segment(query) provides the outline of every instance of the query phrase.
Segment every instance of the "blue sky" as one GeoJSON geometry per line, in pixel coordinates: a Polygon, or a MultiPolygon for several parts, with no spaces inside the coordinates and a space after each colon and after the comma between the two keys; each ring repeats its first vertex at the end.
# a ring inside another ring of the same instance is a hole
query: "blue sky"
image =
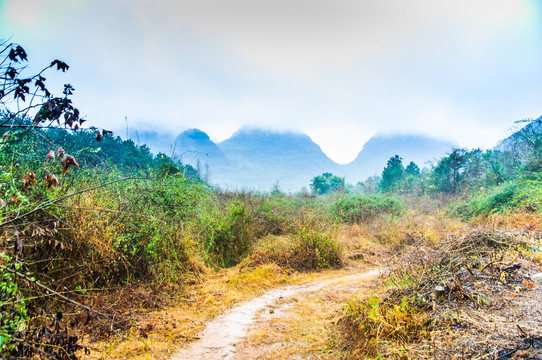
{"type": "Polygon", "coordinates": [[[0,0],[0,38],[11,37],[28,51],[32,66],[45,65],[57,57],[70,65],[69,73],[49,75],[48,80],[57,84],[72,83],[76,89],[74,100],[91,124],[112,129],[124,135],[125,115],[130,128],[146,129],[171,134],[195,127],[207,132],[214,141],[224,140],[244,125],[306,132],[335,161],[346,163],[354,158],[368,139],[377,132],[416,132],[450,140],[465,147],[489,147],[509,132],[515,120],[539,117],[542,113],[542,9],[538,0],[465,0],[445,1],[423,0],[341,0],[276,0],[272,1],[226,0],[175,1],[171,0],[0,0]]]}

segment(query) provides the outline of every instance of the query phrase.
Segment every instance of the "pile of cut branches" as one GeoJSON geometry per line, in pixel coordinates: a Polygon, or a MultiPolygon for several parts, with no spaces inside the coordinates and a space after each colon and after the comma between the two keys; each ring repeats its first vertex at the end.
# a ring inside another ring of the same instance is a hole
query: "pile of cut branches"
{"type": "MultiPolygon", "coordinates": [[[[390,308],[401,306],[409,310],[402,316],[402,321],[410,327],[414,323],[424,325],[428,336],[404,337],[398,340],[391,337],[383,338],[377,343],[373,337],[372,342],[358,338],[374,336],[375,332],[370,329],[359,331],[361,325],[374,324],[382,327],[382,323],[366,320],[371,316],[371,312],[355,311],[344,317],[343,325],[348,332],[358,337],[352,344],[370,344],[365,352],[372,355],[378,354],[384,357],[401,353],[416,358],[469,358],[482,355],[506,359],[521,353],[539,354],[542,343],[542,332],[539,325],[542,318],[542,290],[533,275],[540,272],[537,256],[541,249],[542,232],[528,231],[511,231],[479,228],[450,235],[438,244],[418,243],[406,250],[399,260],[383,277],[388,287],[385,295],[375,303],[374,299],[361,300],[360,303],[373,302],[373,308],[390,308]]],[[[363,309],[361,303],[349,309],[363,309]]]]}

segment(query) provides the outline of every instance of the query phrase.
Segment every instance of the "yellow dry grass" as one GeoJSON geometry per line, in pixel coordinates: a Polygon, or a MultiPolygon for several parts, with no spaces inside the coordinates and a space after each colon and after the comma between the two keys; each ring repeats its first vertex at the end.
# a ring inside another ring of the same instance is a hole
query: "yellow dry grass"
{"type": "MultiPolygon", "coordinates": [[[[246,339],[237,348],[236,359],[291,359],[295,358],[332,359],[342,358],[344,355],[338,346],[338,339],[339,335],[337,324],[344,308],[345,301],[351,297],[355,292],[371,292],[374,276],[355,278],[340,276],[338,280],[316,292],[299,295],[290,299],[285,299],[266,310],[267,313],[261,314],[259,321],[249,333],[246,339]]],[[[350,272],[361,272],[361,268],[350,272]]]]}
{"type": "MultiPolygon", "coordinates": [[[[270,288],[288,284],[303,283],[336,276],[358,270],[329,270],[310,273],[292,273],[273,264],[268,264],[253,268],[241,266],[207,273],[202,281],[192,285],[186,285],[180,293],[170,295],[177,299],[172,305],[164,309],[144,313],[133,320],[136,325],[128,332],[119,331],[117,335],[99,343],[90,343],[86,338],[82,345],[87,345],[92,351],[90,355],[81,355],[81,359],[168,359],[178,348],[192,341],[202,330],[207,322],[239,303],[260,295],[270,288]]],[[[271,326],[259,327],[252,331],[247,344],[252,347],[261,345],[261,349],[270,349],[268,358],[290,358],[295,354],[317,354],[318,358],[336,358],[338,349],[332,345],[338,341],[334,321],[344,307],[345,301],[353,294],[351,288],[340,290],[331,286],[316,293],[300,297],[287,317],[275,319],[271,326]]],[[[438,216],[408,214],[398,219],[391,220],[379,219],[368,224],[342,226],[337,236],[343,248],[346,256],[352,259],[362,259],[361,263],[386,266],[387,259],[391,258],[390,249],[413,243],[422,238],[435,240],[448,231],[462,228],[465,224],[438,216]]],[[[279,247],[282,239],[275,239],[279,247]]],[[[270,245],[272,239],[266,239],[270,245]]]]}
{"type": "Polygon", "coordinates": [[[242,272],[238,267],[219,271],[208,274],[201,283],[186,286],[183,292],[178,295],[178,301],[173,305],[165,309],[149,312],[133,321],[138,325],[125,333],[119,331],[117,335],[105,341],[94,343],[88,343],[89,339],[85,339],[86,344],[92,350],[90,355],[81,355],[81,359],[167,359],[181,346],[194,340],[202,330],[208,321],[232,307],[241,302],[262,294],[270,288],[287,284],[303,283],[312,281],[316,278],[324,278],[333,276],[333,271],[327,271],[311,274],[294,273],[290,274],[272,263],[242,272]]]}

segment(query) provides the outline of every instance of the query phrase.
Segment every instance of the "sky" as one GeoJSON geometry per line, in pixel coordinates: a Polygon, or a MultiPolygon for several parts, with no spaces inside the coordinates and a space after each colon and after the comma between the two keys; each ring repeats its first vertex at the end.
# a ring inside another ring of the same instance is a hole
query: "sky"
{"type": "Polygon", "coordinates": [[[74,102],[91,124],[125,134],[125,117],[129,128],[175,135],[189,128],[200,128],[216,142],[227,139],[242,126],[298,131],[308,134],[330,158],[339,163],[352,162],[369,138],[377,133],[420,133],[447,140],[467,148],[490,147],[510,133],[515,121],[542,116],[542,1],[538,0],[272,0],[0,0],[0,37],[21,44],[29,54],[29,72],[59,58],[71,66],[67,73],[49,73],[47,81],[61,93],[61,84],[70,83],[75,87],[74,102]]]}

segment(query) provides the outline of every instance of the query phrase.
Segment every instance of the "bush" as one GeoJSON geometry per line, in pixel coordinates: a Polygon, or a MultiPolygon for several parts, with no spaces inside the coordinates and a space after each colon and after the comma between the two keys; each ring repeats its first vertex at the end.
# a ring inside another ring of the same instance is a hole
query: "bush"
{"type": "Polygon", "coordinates": [[[317,269],[335,267],[341,267],[343,262],[340,244],[335,239],[333,233],[314,226],[308,226],[302,226],[296,236],[292,251],[290,258],[297,260],[293,262],[298,264],[302,267],[308,269],[317,269]]]}
{"type": "Polygon", "coordinates": [[[512,210],[520,210],[528,212],[536,212],[542,209],[542,182],[538,180],[529,179],[523,180],[517,183],[507,183],[494,188],[487,192],[474,197],[466,201],[462,201],[458,204],[452,205],[449,211],[451,215],[466,219],[479,216],[487,216],[496,213],[504,212],[512,210]]]}
{"type": "Polygon", "coordinates": [[[392,196],[366,195],[356,195],[352,196],[346,196],[331,205],[330,210],[331,214],[337,219],[342,222],[353,224],[369,221],[380,215],[387,215],[396,216],[400,215],[403,210],[406,206],[402,201],[392,196]]]}
{"type": "Polygon", "coordinates": [[[14,339],[21,332],[25,330],[28,320],[28,312],[25,301],[19,289],[15,275],[7,269],[12,268],[12,271],[20,271],[21,263],[13,263],[9,257],[0,253],[0,307],[2,311],[0,314],[0,354],[9,354],[18,345],[18,341],[14,339]]]}
{"type": "Polygon", "coordinates": [[[336,233],[331,225],[325,221],[319,218],[312,218],[307,212],[304,219],[297,224],[298,228],[294,233],[290,234],[286,237],[268,236],[258,242],[248,258],[243,263],[242,267],[248,267],[271,263],[274,263],[282,267],[300,271],[305,271],[316,270],[326,268],[338,268],[344,265],[342,245],[336,240],[336,233]]]}
{"type": "Polygon", "coordinates": [[[344,315],[340,322],[343,329],[353,343],[353,355],[360,358],[366,358],[366,356],[378,356],[380,343],[392,340],[401,344],[405,344],[412,341],[416,341],[429,336],[430,326],[429,316],[415,307],[406,297],[399,301],[392,301],[388,299],[368,298],[366,299],[348,301],[344,315]]]}

